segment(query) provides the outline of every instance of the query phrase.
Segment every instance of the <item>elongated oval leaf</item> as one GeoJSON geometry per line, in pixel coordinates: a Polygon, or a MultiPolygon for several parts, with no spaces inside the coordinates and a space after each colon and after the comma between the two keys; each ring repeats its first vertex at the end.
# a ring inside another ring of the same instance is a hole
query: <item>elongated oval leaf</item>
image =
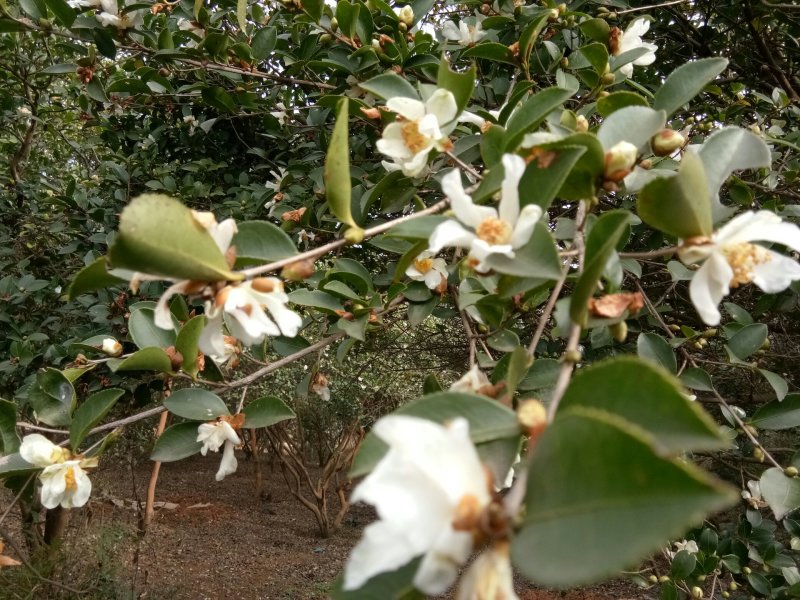
{"type": "Polygon", "coordinates": [[[540,584],[557,587],[577,585],[599,580],[637,563],[710,513],[736,502],[738,495],[690,465],[660,457],[640,429],[600,411],[574,408],[558,416],[539,441],[532,457],[526,497],[527,511],[523,527],[512,543],[512,559],[521,572],[540,584]]]}
{"type": "Polygon", "coordinates": [[[419,95],[415,89],[405,78],[393,73],[386,73],[375,77],[365,82],[361,82],[357,85],[366,91],[384,99],[389,99],[395,97],[405,97],[419,100],[419,95]]]}
{"type": "Polygon", "coordinates": [[[768,328],[766,324],[754,323],[744,327],[732,336],[728,343],[728,347],[737,358],[744,360],[750,356],[762,347],[768,336],[768,328]]]}
{"type": "Polygon", "coordinates": [[[70,428],[70,446],[76,453],[78,448],[93,427],[102,420],[113,407],[117,401],[125,392],[120,389],[106,389],[91,395],[75,410],[70,428]]]}
{"type": "Polygon", "coordinates": [[[194,422],[185,422],[166,428],[156,442],[154,448],[149,459],[156,461],[167,462],[176,461],[194,455],[200,451],[202,444],[196,441],[198,430],[198,423],[194,422]]]}
{"type": "Polygon", "coordinates": [[[357,226],[352,216],[351,207],[351,196],[352,192],[348,137],[348,98],[343,98],[340,102],[336,121],[326,157],[324,168],[324,179],[327,203],[331,211],[340,221],[353,227],[357,226]]]}
{"type": "Polygon", "coordinates": [[[684,64],[673,71],[655,94],[654,105],[655,109],[664,110],[669,116],[697,95],[704,87],[721,73],[727,67],[728,59],[715,57],[697,60],[684,64]]]}
{"type": "Polygon", "coordinates": [[[758,408],[751,418],[750,423],[756,427],[761,429],[774,430],[782,430],[796,427],[800,427],[800,394],[791,394],[781,401],[773,401],[758,408]]]}
{"type": "Polygon", "coordinates": [[[760,487],[763,498],[769,505],[778,520],[782,519],[786,514],[800,507],[800,479],[787,477],[780,468],[770,468],[763,473],[760,480],[760,487]]]}
{"type": "Polygon", "coordinates": [[[295,414],[293,410],[280,399],[273,396],[265,396],[252,402],[242,410],[245,416],[245,427],[250,428],[256,428],[267,427],[284,420],[295,418],[295,414]]]}
{"type": "Polygon", "coordinates": [[[673,350],[669,343],[663,338],[656,334],[647,332],[639,335],[637,342],[637,352],[640,357],[660,366],[671,373],[677,372],[677,360],[673,350]]]}
{"type": "Polygon", "coordinates": [[[71,382],[60,370],[48,368],[38,374],[35,382],[29,390],[29,402],[36,414],[37,420],[52,426],[64,426],[69,424],[76,400],[75,392],[71,382]]]}
{"type": "Polygon", "coordinates": [[[467,106],[475,88],[476,66],[473,64],[468,70],[461,72],[452,70],[447,59],[443,57],[440,63],[438,72],[437,81],[439,87],[450,91],[454,96],[457,108],[457,114],[460,114],[467,106]]]}
{"type": "Polygon", "coordinates": [[[146,347],[123,359],[110,359],[107,364],[113,372],[122,371],[150,370],[168,373],[172,371],[172,365],[169,357],[163,349],[159,347],[146,347]]]}
{"type": "Polygon", "coordinates": [[[31,473],[38,471],[41,468],[27,463],[17,452],[1,456],[0,457],[0,478],[8,478],[13,476],[31,473]]]}
{"type": "Polygon", "coordinates": [[[10,454],[17,451],[19,444],[19,438],[16,431],[16,427],[17,405],[13,402],[0,399],[0,454],[10,454]]]}
{"type": "Polygon", "coordinates": [[[219,396],[207,390],[200,388],[184,388],[174,392],[164,400],[164,406],[172,413],[183,418],[199,421],[210,421],[221,415],[229,415],[230,413],[226,405],[219,396]]]}
{"type": "Polygon", "coordinates": [[[603,147],[607,151],[620,142],[625,141],[639,148],[643,147],[650,139],[664,127],[666,116],[663,111],[654,110],[646,106],[629,106],[614,112],[605,119],[598,130],[597,136],[603,147]]]}
{"type": "Polygon", "coordinates": [[[538,127],[551,112],[572,96],[572,91],[557,87],[551,87],[540,91],[530,97],[511,114],[506,124],[506,130],[505,151],[512,151],[516,149],[526,133],[538,127]]]}
{"type": "Polygon", "coordinates": [[[166,330],[159,327],[155,324],[155,319],[154,310],[149,308],[143,308],[141,309],[132,311],[128,323],[129,333],[134,342],[141,349],[148,347],[153,347],[166,348],[175,344],[176,338],[176,334],[174,330],[166,330]]]}
{"type": "Polygon", "coordinates": [[[67,293],[69,301],[75,299],[77,296],[110,286],[126,283],[126,280],[116,277],[108,272],[107,267],[107,259],[104,257],[100,257],[79,271],[75,276],[70,284],[67,293]]]}
{"type": "Polygon", "coordinates": [[[194,317],[184,324],[177,336],[175,343],[176,350],[181,353],[183,359],[181,367],[183,371],[192,376],[196,375],[198,370],[198,349],[199,340],[206,323],[206,316],[199,315],[194,317]]]}
{"type": "Polygon", "coordinates": [[[297,254],[297,249],[293,241],[282,229],[267,221],[247,221],[237,224],[238,230],[231,243],[235,246],[237,255],[236,266],[239,267],[270,262],[281,260],[297,254]]]}

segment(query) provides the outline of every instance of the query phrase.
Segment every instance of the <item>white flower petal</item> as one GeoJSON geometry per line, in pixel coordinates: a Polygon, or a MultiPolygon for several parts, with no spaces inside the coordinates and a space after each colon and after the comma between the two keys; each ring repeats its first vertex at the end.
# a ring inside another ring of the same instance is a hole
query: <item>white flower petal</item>
{"type": "Polygon", "coordinates": [[[419,100],[406,97],[398,96],[388,99],[386,105],[389,110],[411,121],[415,121],[423,118],[426,113],[426,105],[419,100]]]}
{"type": "Polygon", "coordinates": [[[435,253],[445,247],[456,247],[469,248],[476,238],[475,234],[467,230],[454,220],[448,220],[436,226],[429,239],[429,247],[430,251],[435,253]]]}
{"type": "Polygon", "coordinates": [[[502,157],[502,162],[504,169],[504,177],[501,189],[501,198],[498,211],[500,219],[513,226],[519,215],[519,182],[525,171],[526,167],[526,163],[522,157],[512,154],[504,154],[502,157]]]}
{"type": "Polygon", "coordinates": [[[443,276],[440,270],[432,268],[423,276],[423,280],[429,289],[436,289],[440,284],[442,280],[443,276]]]}
{"type": "Polygon", "coordinates": [[[449,90],[441,89],[436,90],[425,104],[426,113],[435,116],[440,125],[446,124],[456,118],[458,109],[456,103],[454,95],[449,90]]]}
{"type": "Polygon", "coordinates": [[[222,481],[226,476],[236,472],[238,464],[235,454],[235,445],[230,441],[226,441],[220,465],[215,477],[217,481],[222,481]]]}
{"type": "Polygon", "coordinates": [[[344,590],[352,590],[360,588],[371,578],[381,573],[394,571],[406,564],[419,555],[422,549],[413,546],[403,534],[402,530],[398,531],[392,523],[387,521],[379,521],[366,527],[362,538],[351,553],[345,569],[344,578],[344,590]]]}
{"type": "Polygon", "coordinates": [[[491,207],[475,205],[470,197],[465,191],[462,184],[460,171],[456,170],[452,170],[442,178],[442,189],[451,202],[451,207],[456,216],[461,222],[470,227],[475,228],[479,226],[483,221],[489,218],[497,218],[497,211],[491,207]]]}
{"type": "Polygon", "coordinates": [[[467,561],[472,550],[473,542],[472,537],[469,533],[446,529],[437,541],[433,549],[426,554],[413,580],[414,586],[426,594],[437,596],[442,594],[455,583],[461,566],[467,561]]]}
{"type": "Polygon", "coordinates": [[[702,320],[707,324],[712,326],[719,324],[721,317],[718,306],[721,301],[729,292],[729,283],[733,276],[733,271],[722,254],[716,252],[711,254],[694,275],[689,285],[690,297],[702,320]]]}
{"type": "Polygon", "coordinates": [[[510,243],[511,247],[515,249],[522,247],[529,241],[536,224],[542,216],[542,210],[538,205],[530,204],[523,208],[515,224],[510,243]]]}
{"type": "Polygon", "coordinates": [[[191,282],[184,280],[173,284],[166,289],[157,302],[154,312],[154,322],[159,328],[167,330],[174,330],[174,326],[170,309],[169,302],[172,297],[178,294],[185,293],[191,282]]]}
{"type": "Polygon", "coordinates": [[[780,217],[769,211],[763,210],[756,212],[746,212],[739,215],[718,230],[714,236],[714,241],[721,245],[725,245],[758,241],[763,241],[779,243],[800,252],[800,229],[794,224],[782,221],[780,217]]]}
{"type": "Polygon", "coordinates": [[[794,280],[800,280],[800,265],[795,260],[772,251],[768,251],[771,259],[766,262],[756,265],[753,270],[753,282],[762,290],[767,293],[777,293],[782,291],[789,287],[794,280]]]}
{"type": "Polygon", "coordinates": [[[226,219],[210,229],[209,228],[209,233],[212,237],[220,250],[224,254],[230,247],[233,237],[238,231],[235,220],[233,219],[226,219]]]}
{"type": "Polygon", "coordinates": [[[223,315],[222,311],[218,311],[211,317],[209,313],[210,303],[206,303],[206,309],[207,321],[198,341],[198,348],[205,355],[214,357],[215,356],[220,357],[225,355],[225,343],[223,331],[223,315]]]}
{"type": "Polygon", "coordinates": [[[58,446],[40,434],[29,434],[24,437],[18,451],[21,457],[27,462],[38,467],[47,467],[55,463],[64,461],[66,450],[58,446]]]}
{"type": "Polygon", "coordinates": [[[414,155],[405,143],[402,134],[402,125],[399,123],[391,123],[385,127],[381,138],[375,143],[378,151],[392,158],[405,160],[410,158],[414,155]]]}

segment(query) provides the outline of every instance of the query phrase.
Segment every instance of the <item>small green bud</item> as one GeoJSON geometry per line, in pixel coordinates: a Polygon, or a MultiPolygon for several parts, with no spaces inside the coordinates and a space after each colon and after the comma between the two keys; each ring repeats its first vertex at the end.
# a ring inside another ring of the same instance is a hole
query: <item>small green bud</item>
{"type": "Polygon", "coordinates": [[[573,349],[572,350],[568,350],[564,353],[563,358],[564,362],[579,363],[582,358],[581,352],[577,350],[573,349]]]}
{"type": "Polygon", "coordinates": [[[333,38],[331,34],[326,33],[321,35],[319,39],[319,43],[324,46],[329,44],[331,43],[333,38]]]}
{"type": "Polygon", "coordinates": [[[650,575],[649,578],[648,578],[651,583],[657,583],[658,581],[658,577],[655,575],[650,575]]]}
{"type": "MultiPolygon", "coordinates": [[[[732,591],[736,591],[737,590],[739,586],[738,585],[735,581],[731,581],[729,585],[728,584],[728,589],[732,591]]],[[[749,572],[749,567],[748,570],[749,572]]]]}
{"type": "Polygon", "coordinates": [[[334,16],[331,20],[331,29],[334,33],[338,30],[339,26],[338,19],[334,16]]]}
{"type": "Polygon", "coordinates": [[[344,238],[346,239],[349,244],[357,244],[364,240],[364,230],[356,226],[352,226],[347,229],[344,234],[344,238]]]}
{"type": "Polygon", "coordinates": [[[680,133],[669,128],[665,128],[651,138],[650,142],[653,152],[657,156],[669,156],[684,146],[686,140],[680,133]]]}
{"type": "Polygon", "coordinates": [[[628,333],[628,327],[626,321],[621,321],[610,326],[609,330],[612,336],[617,342],[622,343],[627,339],[628,333]]]}
{"type": "Polygon", "coordinates": [[[401,22],[398,24],[398,28],[402,33],[406,33],[408,29],[408,27],[405,22],[401,22]]]}
{"type": "Polygon", "coordinates": [[[664,583],[670,581],[670,577],[665,575],[661,575],[658,580],[660,583],[664,583]]]}
{"type": "Polygon", "coordinates": [[[710,338],[716,336],[718,331],[716,328],[710,328],[705,331],[701,334],[703,338],[710,338]]]}
{"type": "Polygon", "coordinates": [[[612,85],[615,81],[615,77],[613,73],[605,73],[601,78],[601,83],[605,86],[612,85]]]}
{"type": "Polygon", "coordinates": [[[698,576],[697,579],[700,582],[704,582],[706,579],[706,575],[702,574],[698,576]]]}
{"type": "Polygon", "coordinates": [[[764,462],[765,456],[764,452],[760,447],[756,446],[753,450],[752,454],[754,458],[760,462],[764,462]]]}
{"type": "Polygon", "coordinates": [[[560,62],[560,66],[563,68],[567,68],[569,65],[569,61],[568,57],[563,57],[560,62]]]}
{"type": "Polygon", "coordinates": [[[748,575],[752,573],[752,569],[746,566],[742,568],[742,572],[746,575],[748,575]]]}
{"type": "Polygon", "coordinates": [[[721,595],[724,597],[722,598],[728,598],[730,597],[730,593],[726,591],[723,591],[721,595]]]}
{"type": "Polygon", "coordinates": [[[791,467],[787,467],[784,471],[784,474],[789,477],[797,477],[798,475],[798,469],[793,466],[789,466],[791,467]]]}
{"type": "Polygon", "coordinates": [[[701,599],[703,596],[703,589],[697,586],[693,586],[691,590],[691,594],[693,598],[697,599],[701,599]]]}

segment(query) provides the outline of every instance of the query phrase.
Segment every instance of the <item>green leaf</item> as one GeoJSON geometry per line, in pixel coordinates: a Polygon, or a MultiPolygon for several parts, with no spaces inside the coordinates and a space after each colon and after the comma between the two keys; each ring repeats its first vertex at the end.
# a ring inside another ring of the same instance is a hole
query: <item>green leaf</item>
{"type": "Polygon", "coordinates": [[[104,56],[113,60],[116,55],[116,47],[114,39],[110,32],[106,29],[101,27],[97,27],[91,30],[91,34],[95,42],[98,51],[104,56]]]}
{"type": "MultiPolygon", "coordinates": [[[[581,147],[586,150],[579,158],[568,174],[557,194],[558,197],[573,200],[579,200],[593,196],[596,192],[596,182],[604,170],[605,160],[605,153],[602,145],[595,135],[587,133],[576,133],[560,140],[539,146],[543,151],[557,151],[568,148],[581,147]]],[[[537,182],[542,182],[540,177],[537,182]]],[[[544,187],[546,191],[550,187],[544,187]]]]}
{"type": "Polygon", "coordinates": [[[768,328],[766,324],[754,323],[743,327],[735,334],[732,336],[727,345],[730,351],[737,357],[742,360],[746,359],[762,347],[768,336],[768,328]]]}
{"type": "Polygon", "coordinates": [[[213,87],[203,87],[201,91],[201,95],[204,101],[209,105],[223,112],[231,113],[236,111],[237,105],[233,97],[224,88],[217,86],[213,87]]]}
{"type": "Polygon", "coordinates": [[[517,149],[525,134],[537,128],[551,112],[560,106],[572,96],[572,91],[557,87],[551,87],[540,91],[529,97],[526,101],[516,108],[509,118],[506,124],[506,131],[505,152],[513,151],[517,149]]]}
{"type": "Polygon", "coordinates": [[[63,0],[44,0],[46,5],[53,13],[60,24],[67,28],[71,27],[77,16],[76,12],[63,0]]]}
{"type": "Polygon", "coordinates": [[[75,391],[70,381],[60,370],[48,368],[37,374],[35,383],[31,387],[28,395],[30,405],[36,413],[37,420],[52,426],[65,426],[69,424],[76,402],[75,391]]]}
{"type": "Polygon", "coordinates": [[[0,456],[0,478],[6,479],[18,475],[23,475],[36,472],[41,469],[26,462],[17,452],[0,456]]]}
{"type": "Polygon", "coordinates": [[[606,152],[620,142],[625,141],[639,148],[648,143],[650,139],[664,127],[666,116],[664,112],[655,110],[645,106],[628,106],[612,113],[610,116],[606,118],[598,129],[597,136],[606,152]]]}
{"type": "Polygon", "coordinates": [[[595,42],[586,45],[578,49],[575,59],[571,56],[570,59],[570,66],[574,68],[580,68],[576,59],[581,56],[599,75],[603,75],[608,64],[609,55],[608,50],[605,44],[600,42],[595,42]]]}
{"type": "Polygon", "coordinates": [[[800,427],[800,394],[791,394],[781,401],[773,401],[758,408],[750,420],[750,424],[760,429],[773,430],[782,430],[796,427],[800,427]]]}
{"type": "Polygon", "coordinates": [[[175,341],[175,349],[182,354],[183,358],[181,369],[186,373],[194,377],[198,371],[198,364],[199,340],[206,323],[206,317],[202,315],[198,315],[186,322],[180,330],[175,341]]]}
{"type": "Polygon", "coordinates": [[[721,73],[728,66],[728,59],[715,57],[697,60],[682,65],[673,71],[655,94],[654,107],[659,110],[664,110],[669,116],[701,92],[704,87],[721,73]]]}
{"type": "Polygon", "coordinates": [[[163,195],[145,194],[135,198],[122,212],[118,234],[109,251],[109,258],[114,268],[121,268],[173,278],[205,281],[240,280],[244,276],[230,272],[225,258],[209,233],[192,215],[192,211],[175,199],[163,195]]]}
{"type": "Polygon", "coordinates": [[[230,415],[228,408],[219,396],[207,390],[200,388],[183,388],[172,393],[163,403],[170,412],[180,417],[197,421],[211,421],[222,415],[230,415]]]}
{"type": "Polygon", "coordinates": [[[577,162],[586,152],[586,146],[563,146],[546,150],[546,160],[540,164],[538,160],[532,160],[526,169],[519,183],[520,197],[520,207],[535,203],[545,211],[549,208],[552,201],[558,194],[577,162]]]}
{"type": "Polygon", "coordinates": [[[16,427],[17,405],[13,402],[0,399],[0,454],[10,454],[16,452],[19,446],[19,438],[16,431],[16,427]]]}
{"type": "Polygon", "coordinates": [[[358,590],[343,590],[343,575],[337,578],[330,593],[331,600],[423,600],[424,596],[413,587],[413,580],[422,559],[418,558],[394,571],[380,574],[372,578],[358,590]]]}
{"type": "Polygon", "coordinates": [[[67,291],[68,299],[72,300],[83,294],[111,286],[126,283],[127,281],[109,273],[107,269],[107,259],[104,257],[100,257],[79,271],[72,281],[67,291]]]}
{"type": "Polygon", "coordinates": [[[243,33],[246,29],[247,25],[247,12],[248,0],[237,0],[237,11],[236,9],[237,20],[239,27],[243,33]]]}
{"type": "Polygon", "coordinates": [[[423,382],[423,389],[422,394],[427,395],[440,392],[444,389],[441,383],[434,373],[429,373],[425,378],[423,382]]]}
{"type": "MultiPolygon", "coordinates": [[[[471,439],[474,443],[479,444],[506,438],[517,438],[520,432],[515,413],[505,406],[484,396],[452,392],[441,392],[427,395],[401,407],[392,414],[420,417],[440,423],[444,423],[456,417],[464,417],[469,422],[471,439]]],[[[368,433],[355,459],[350,474],[351,478],[369,473],[385,453],[387,447],[375,434],[368,433]]]]}
{"type": "Polygon", "coordinates": [[[786,514],[800,507],[800,479],[787,477],[780,468],[770,468],[763,473],[760,480],[760,486],[762,497],[769,505],[778,520],[782,519],[786,514]]]}
{"type": "Polygon", "coordinates": [[[519,60],[523,65],[527,74],[532,50],[539,35],[548,23],[548,19],[551,14],[549,8],[534,17],[526,26],[520,35],[519,42],[519,60]]]}
{"type": "Polygon", "coordinates": [[[678,380],[663,369],[631,356],[606,360],[576,372],[560,404],[559,411],[568,411],[576,406],[599,409],[618,416],[650,433],[653,437],[659,450],[669,454],[678,454],[682,452],[728,448],[729,442],[718,434],[718,428],[712,419],[695,403],[686,398],[678,380]]]}
{"type": "Polygon", "coordinates": [[[420,100],[419,95],[415,88],[404,78],[394,73],[386,73],[372,78],[365,82],[359,82],[358,87],[383,99],[387,100],[394,97],[405,97],[420,100]]]}
{"type": "Polygon", "coordinates": [[[580,30],[591,39],[605,43],[609,40],[610,32],[610,28],[608,23],[605,19],[597,18],[583,20],[579,25],[580,30]]]}
{"type": "Polygon", "coordinates": [[[523,528],[512,542],[512,560],[523,574],[544,586],[563,587],[593,582],[628,568],[658,549],[712,512],[737,502],[737,493],[711,479],[693,466],[661,457],[654,451],[645,435],[623,420],[599,411],[575,408],[559,415],[541,437],[532,456],[526,498],[526,515],[523,528]]]}
{"type": "Polygon", "coordinates": [[[588,302],[592,295],[611,255],[623,233],[627,230],[632,215],[624,210],[613,210],[603,214],[592,227],[587,237],[585,251],[586,259],[583,272],[575,286],[570,305],[570,317],[573,322],[585,327],[587,322],[588,308],[588,302]]]}
{"type": "Polygon", "coordinates": [[[480,148],[483,160],[487,169],[492,169],[499,165],[502,157],[504,147],[505,129],[495,124],[491,124],[487,130],[482,134],[480,148]]]}
{"type": "Polygon", "coordinates": [[[198,433],[198,422],[184,422],[167,428],[156,441],[155,445],[151,454],[150,459],[154,461],[168,462],[175,461],[191,456],[199,452],[202,447],[202,443],[196,441],[198,433]]]}
{"type": "Polygon", "coordinates": [[[98,424],[113,407],[119,398],[125,394],[124,390],[111,388],[95,393],[88,397],[75,411],[70,428],[70,446],[73,452],[77,452],[78,448],[93,427],[98,424]]]}
{"type": "Polygon", "coordinates": [[[356,228],[358,228],[352,216],[351,207],[351,196],[352,192],[348,138],[348,98],[343,98],[340,102],[336,122],[327,152],[324,169],[324,178],[327,202],[331,211],[341,222],[356,228]]]}
{"type": "Polygon", "coordinates": [[[671,373],[677,373],[677,360],[670,344],[662,337],[654,333],[641,333],[637,340],[637,353],[640,357],[660,366],[671,373]]]}
{"type": "Polygon", "coordinates": [[[163,349],[159,347],[146,347],[136,352],[130,356],[124,359],[110,359],[107,364],[113,372],[122,371],[151,370],[167,373],[172,372],[172,365],[169,357],[163,349]]]}
{"type": "Polygon", "coordinates": [[[447,60],[444,56],[440,63],[437,82],[439,87],[450,91],[454,96],[457,108],[457,115],[461,113],[467,106],[475,88],[476,67],[473,63],[468,70],[463,72],[457,72],[452,70],[447,60]]]}
{"type": "Polygon", "coordinates": [[[501,254],[490,254],[485,262],[488,266],[497,272],[520,277],[533,278],[548,280],[557,280],[561,275],[561,263],[556,246],[547,225],[538,221],[530,239],[524,246],[515,250],[515,258],[510,258],[501,254]]]}
{"type": "Polygon", "coordinates": [[[485,41],[468,48],[460,55],[464,58],[477,58],[486,59],[495,62],[501,62],[517,66],[517,61],[511,50],[505,45],[497,42],[485,41]]]}
{"type": "Polygon", "coordinates": [[[293,410],[280,399],[273,396],[265,396],[252,402],[242,410],[245,416],[245,428],[258,428],[267,427],[288,419],[296,418],[293,410]]]}
{"type": "Polygon", "coordinates": [[[533,357],[527,352],[525,348],[518,346],[512,350],[505,376],[506,384],[506,391],[510,397],[512,397],[534,361],[533,357]]]}
{"type": "Polygon", "coordinates": [[[368,323],[369,315],[367,314],[349,320],[342,317],[337,321],[336,325],[339,330],[344,331],[347,335],[360,341],[365,341],[366,333],[366,327],[368,323]]]}
{"type": "Polygon", "coordinates": [[[438,215],[427,215],[403,222],[391,228],[386,235],[391,237],[395,237],[413,240],[428,240],[434,229],[440,224],[447,220],[446,217],[438,215]]]}
{"type": "Polygon", "coordinates": [[[516,333],[508,329],[504,329],[494,333],[487,338],[486,343],[492,348],[501,352],[511,352],[518,348],[520,343],[519,338],[516,333]]]}
{"type": "Polygon", "coordinates": [[[136,345],[141,349],[148,347],[166,348],[175,345],[176,339],[176,334],[174,330],[168,330],[158,327],[155,323],[155,317],[154,310],[149,308],[143,308],[138,310],[132,311],[128,323],[128,327],[130,336],[136,345]]]}
{"type": "Polygon", "coordinates": [[[279,227],[267,221],[246,221],[237,224],[238,230],[233,239],[232,245],[236,247],[237,256],[236,263],[237,268],[258,264],[278,261],[296,255],[298,250],[291,238],[279,227]]]}
{"type": "Polygon", "coordinates": [[[648,224],[668,234],[684,239],[710,235],[713,230],[711,203],[703,163],[697,155],[688,151],[683,156],[679,170],[673,177],[659,178],[646,185],[639,193],[637,204],[639,216],[648,224]]]}
{"type": "Polygon", "coordinates": [[[341,302],[337,297],[322,291],[318,290],[298,289],[288,294],[289,300],[291,303],[302,306],[307,306],[324,310],[332,313],[343,310],[343,306],[341,302]]]}
{"type": "Polygon", "coordinates": [[[272,53],[276,46],[277,42],[277,29],[274,27],[265,27],[258,30],[253,37],[251,44],[251,53],[254,59],[258,61],[264,60],[272,53]]]}
{"type": "Polygon", "coordinates": [[[623,91],[610,93],[608,96],[598,99],[597,104],[597,111],[602,117],[607,117],[616,111],[629,106],[648,106],[647,100],[642,96],[633,92],[623,91]]]}
{"type": "Polygon", "coordinates": [[[684,370],[680,375],[680,379],[684,386],[694,390],[703,391],[713,391],[713,384],[710,375],[704,370],[700,368],[691,367],[684,370]]]}
{"type": "Polygon", "coordinates": [[[695,555],[685,550],[681,550],[673,557],[670,569],[670,573],[673,579],[678,580],[683,580],[689,577],[696,567],[697,561],[695,555]]]}
{"type": "Polygon", "coordinates": [[[323,0],[305,0],[302,4],[303,9],[315,22],[319,22],[322,16],[324,5],[323,0]]]}
{"type": "Polygon", "coordinates": [[[773,389],[779,402],[782,401],[786,396],[788,392],[788,382],[782,377],[776,373],[763,369],[758,369],[759,373],[764,377],[773,389]]]}

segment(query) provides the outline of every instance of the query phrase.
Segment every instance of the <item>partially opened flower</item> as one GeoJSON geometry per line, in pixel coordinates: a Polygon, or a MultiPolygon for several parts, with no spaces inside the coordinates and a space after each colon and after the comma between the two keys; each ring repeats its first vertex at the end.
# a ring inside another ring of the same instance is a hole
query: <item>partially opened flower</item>
{"type": "Polygon", "coordinates": [[[429,153],[433,150],[445,151],[452,148],[452,143],[442,130],[442,126],[454,120],[457,115],[457,106],[453,95],[449,90],[437,89],[426,102],[404,97],[394,97],[387,101],[387,108],[399,115],[399,120],[386,126],[382,137],[377,143],[378,150],[392,159],[395,164],[383,163],[389,169],[400,169],[406,176],[415,177],[425,169],[429,153]]]}
{"type": "Polygon", "coordinates": [[[428,251],[422,251],[406,270],[406,275],[411,279],[417,281],[423,281],[429,289],[435,290],[441,287],[443,280],[446,284],[447,277],[446,262],[440,258],[434,258],[434,255],[428,251]]]}
{"type": "Polygon", "coordinates": [[[629,24],[624,32],[618,28],[612,28],[610,36],[610,47],[612,56],[619,56],[629,51],[639,48],[643,48],[647,51],[641,56],[621,67],[620,71],[628,77],[633,76],[633,65],[643,66],[652,64],[656,58],[655,53],[658,49],[657,45],[643,41],[642,36],[649,30],[650,24],[649,20],[642,18],[638,18],[629,24]]]}
{"type": "Polygon", "coordinates": [[[768,210],[741,214],[712,234],[710,238],[695,238],[684,241],[678,252],[680,259],[686,264],[702,263],[689,284],[690,297],[702,320],[709,325],[717,325],[721,318],[718,305],[731,289],[753,282],[766,293],[776,293],[784,290],[794,281],[800,279],[800,265],[793,259],[753,243],[757,241],[772,242],[783,245],[800,252],[800,228],[793,224],[785,223],[776,215],[768,210]]]}
{"type": "Polygon", "coordinates": [[[40,434],[31,434],[24,437],[19,449],[19,454],[27,462],[44,470],[38,475],[42,485],[41,494],[41,502],[44,507],[50,509],[60,505],[64,508],[80,507],[86,504],[91,494],[92,484],[83,468],[97,467],[97,459],[88,459],[74,455],[68,449],[57,446],[40,434]]]}
{"type": "Polygon", "coordinates": [[[468,23],[466,19],[462,19],[457,26],[453,21],[448,20],[443,25],[442,34],[447,39],[455,42],[463,46],[472,46],[482,39],[486,34],[481,25],[481,19],[475,18],[474,23],[468,23]]]}
{"type": "Polygon", "coordinates": [[[380,520],[367,527],[362,539],[352,552],[344,573],[344,590],[358,589],[374,576],[395,570],[417,557],[423,556],[413,581],[415,586],[424,593],[434,595],[442,594],[456,579],[460,567],[466,562],[473,548],[473,535],[477,531],[482,514],[491,501],[486,474],[469,436],[467,420],[456,418],[446,426],[416,417],[392,415],[382,418],[375,425],[373,432],[389,446],[388,451],[371,473],[354,490],[352,502],[365,501],[375,506],[380,520]]]}
{"type": "Polygon", "coordinates": [[[216,421],[199,425],[196,441],[202,443],[201,455],[205,456],[209,450],[216,453],[224,444],[222,459],[215,480],[220,481],[237,470],[238,463],[234,453],[235,447],[241,444],[241,440],[231,423],[236,417],[221,416],[216,421]]]}
{"type": "Polygon", "coordinates": [[[510,561],[510,550],[507,542],[498,542],[478,556],[463,576],[455,600],[520,600],[513,589],[513,574],[510,561]]]}
{"type": "Polygon", "coordinates": [[[458,392],[462,392],[478,394],[482,393],[481,390],[492,386],[491,382],[483,371],[475,364],[458,380],[450,386],[449,391],[458,392]]]}
{"type": "Polygon", "coordinates": [[[104,338],[102,342],[101,348],[103,352],[112,357],[117,357],[121,355],[123,351],[123,347],[118,341],[113,338],[104,338]]]}
{"type": "Polygon", "coordinates": [[[481,274],[491,269],[485,262],[490,255],[499,254],[511,258],[515,256],[514,251],[527,243],[542,212],[538,205],[530,204],[520,210],[518,185],[526,166],[525,161],[519,156],[507,154],[501,157],[505,172],[498,209],[476,205],[463,188],[460,172],[456,170],[450,172],[442,179],[442,189],[450,200],[452,210],[457,220],[448,220],[438,225],[429,238],[429,251],[436,253],[444,247],[460,247],[469,249],[469,265],[481,274]]]}
{"type": "Polygon", "coordinates": [[[700,551],[696,541],[692,540],[683,540],[678,542],[674,542],[676,552],[685,551],[691,554],[696,554],[700,551]]]}

